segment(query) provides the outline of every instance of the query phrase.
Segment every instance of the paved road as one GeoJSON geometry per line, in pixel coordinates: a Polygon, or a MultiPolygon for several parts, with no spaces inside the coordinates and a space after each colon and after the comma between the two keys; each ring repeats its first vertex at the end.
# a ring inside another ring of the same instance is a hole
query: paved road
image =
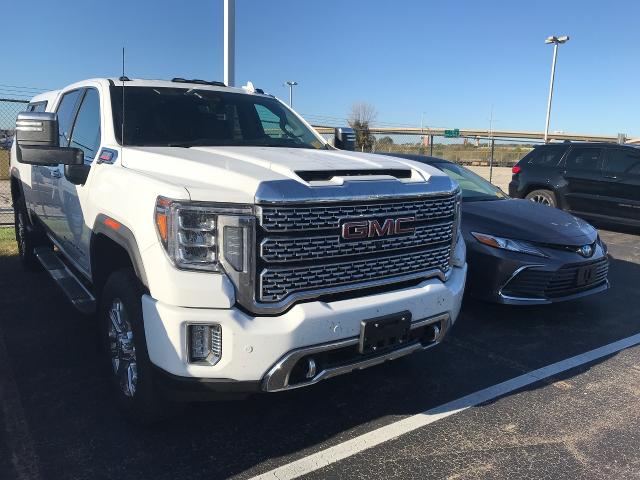
{"type": "Polygon", "coordinates": [[[506,193],[508,193],[508,185],[511,180],[512,174],[510,167],[494,167],[491,176],[489,167],[479,166],[468,166],[469,169],[487,180],[491,179],[492,183],[502,189],[506,193]]]}
{"type": "MultiPolygon", "coordinates": [[[[151,429],[135,428],[124,422],[112,406],[96,353],[96,333],[90,320],[74,312],[44,274],[25,274],[15,258],[0,260],[0,479],[188,479],[249,478],[405,418],[536,369],[640,332],[640,249],[635,235],[601,232],[612,251],[610,292],[576,302],[525,309],[489,305],[466,300],[461,316],[447,341],[436,349],[297,391],[259,396],[241,402],[191,404],[175,419],[151,429]]],[[[525,478],[640,478],[638,399],[640,352],[635,348],[581,367],[445,419],[309,474],[313,478],[525,478]]]]}

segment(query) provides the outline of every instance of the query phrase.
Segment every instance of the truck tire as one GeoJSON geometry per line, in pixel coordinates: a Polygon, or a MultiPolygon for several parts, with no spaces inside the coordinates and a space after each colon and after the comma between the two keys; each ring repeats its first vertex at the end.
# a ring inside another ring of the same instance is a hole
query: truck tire
{"type": "Polygon", "coordinates": [[[148,354],[144,329],[141,300],[143,289],[132,268],[114,271],[107,279],[101,297],[99,314],[100,336],[105,357],[107,370],[117,404],[127,419],[133,423],[146,425],[158,422],[169,414],[169,404],[154,385],[151,363],[148,354]]]}
{"type": "Polygon", "coordinates": [[[50,245],[45,235],[36,231],[31,224],[27,212],[26,204],[23,197],[19,196],[14,201],[14,217],[15,235],[18,248],[18,252],[22,265],[28,270],[35,272],[42,268],[34,252],[35,248],[41,246],[50,245]]]}
{"type": "Polygon", "coordinates": [[[557,201],[555,195],[552,191],[543,189],[537,189],[539,190],[534,190],[527,194],[525,198],[534,202],[542,204],[548,206],[553,207],[557,207],[557,201]]]}

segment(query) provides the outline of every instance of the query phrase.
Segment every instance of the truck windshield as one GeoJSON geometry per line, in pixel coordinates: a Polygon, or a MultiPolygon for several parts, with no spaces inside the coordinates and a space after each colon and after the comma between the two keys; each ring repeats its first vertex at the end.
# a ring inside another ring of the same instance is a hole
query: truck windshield
{"type": "MultiPolygon", "coordinates": [[[[130,146],[172,146],[181,147],[204,146],[254,146],[287,147],[317,149],[326,148],[324,143],[290,111],[274,98],[265,96],[200,89],[145,87],[127,86],[124,90],[124,144],[130,146]]],[[[110,88],[115,132],[118,142],[122,144],[122,91],[120,86],[110,88]]]]}

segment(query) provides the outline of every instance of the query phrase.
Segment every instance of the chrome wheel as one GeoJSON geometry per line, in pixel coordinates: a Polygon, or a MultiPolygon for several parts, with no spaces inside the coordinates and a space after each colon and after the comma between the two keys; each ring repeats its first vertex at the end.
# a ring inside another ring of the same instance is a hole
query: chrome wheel
{"type": "Polygon", "coordinates": [[[530,199],[531,201],[542,204],[548,206],[552,206],[550,201],[546,196],[538,194],[531,196],[530,199]]]}
{"type": "Polygon", "coordinates": [[[126,396],[131,397],[135,395],[137,383],[137,364],[135,347],[132,327],[127,317],[123,302],[119,298],[114,298],[108,311],[109,321],[109,343],[111,358],[111,362],[114,374],[118,379],[121,390],[126,396]]]}

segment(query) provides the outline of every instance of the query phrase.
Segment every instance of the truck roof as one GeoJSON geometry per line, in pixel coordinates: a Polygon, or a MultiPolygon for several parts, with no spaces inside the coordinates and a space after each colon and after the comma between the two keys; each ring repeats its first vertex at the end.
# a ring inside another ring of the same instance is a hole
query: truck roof
{"type": "Polygon", "coordinates": [[[230,87],[226,86],[221,82],[212,82],[195,79],[191,79],[175,78],[171,80],[143,79],[131,78],[126,77],[123,83],[122,77],[108,77],[106,78],[93,78],[80,81],[64,87],[64,90],[75,87],[79,87],[89,82],[98,82],[112,86],[120,86],[124,83],[125,86],[148,87],[181,88],[191,88],[203,90],[228,91],[228,92],[248,94],[265,94],[261,89],[254,88],[250,81],[246,87],[230,87]]]}

